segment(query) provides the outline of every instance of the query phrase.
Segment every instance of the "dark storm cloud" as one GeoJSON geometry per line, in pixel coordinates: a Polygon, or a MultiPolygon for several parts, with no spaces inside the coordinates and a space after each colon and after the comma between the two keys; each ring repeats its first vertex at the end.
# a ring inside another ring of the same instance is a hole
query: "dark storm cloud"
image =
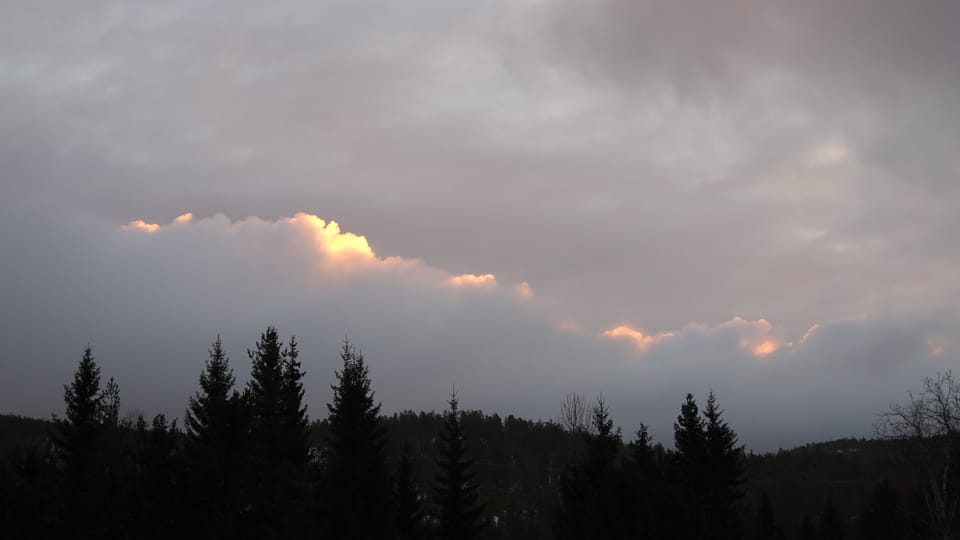
{"type": "Polygon", "coordinates": [[[565,390],[608,391],[629,426],[642,417],[666,433],[684,391],[713,387],[759,445],[868,430],[870,415],[920,378],[956,360],[957,299],[960,295],[959,184],[960,109],[956,2],[577,2],[557,1],[488,2],[327,2],[7,3],[0,7],[0,221],[2,334],[17,349],[3,365],[3,408],[41,414],[56,408],[60,386],[87,340],[145,408],[176,412],[191,388],[208,341],[222,331],[237,363],[264,323],[300,334],[317,359],[313,389],[326,388],[339,338],[348,331],[383,369],[381,394],[390,407],[431,407],[416,378],[428,376],[442,398],[453,379],[482,406],[548,417],[565,390]],[[421,261],[405,274],[311,285],[310,252],[268,223],[307,211],[368,236],[377,254],[421,261]],[[463,297],[429,284],[460,273],[496,274],[500,289],[463,297]],[[187,210],[199,216],[192,226],[143,239],[119,228],[135,218],[163,224],[187,210]],[[796,415],[805,435],[774,434],[752,410],[771,401],[771,413],[796,415]],[[631,343],[598,336],[621,323],[649,334],[674,333],[639,352],[631,343]],[[777,351],[759,360],[739,343],[765,317],[777,351]],[[221,212],[245,224],[252,237],[235,246],[220,220],[201,220],[221,212]],[[785,402],[785,379],[801,381],[796,396],[808,409],[785,402]],[[535,290],[535,302],[521,302],[512,287],[525,280],[535,290]],[[814,323],[819,341],[799,343],[814,323]]]}

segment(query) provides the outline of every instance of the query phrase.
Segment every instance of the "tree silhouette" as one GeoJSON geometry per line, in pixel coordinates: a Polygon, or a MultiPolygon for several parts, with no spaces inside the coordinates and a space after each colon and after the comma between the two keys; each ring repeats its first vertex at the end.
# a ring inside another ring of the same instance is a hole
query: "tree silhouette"
{"type": "Polygon", "coordinates": [[[687,394],[685,401],[682,405],[680,414],[674,424],[674,442],[675,450],[672,455],[672,472],[678,488],[680,509],[682,514],[677,521],[677,535],[682,538],[705,538],[706,528],[706,518],[704,504],[706,493],[706,474],[705,468],[707,453],[705,427],[693,394],[687,394]]]}
{"type": "Polygon", "coordinates": [[[657,519],[670,514],[670,499],[657,450],[654,446],[646,425],[641,424],[635,438],[627,447],[627,460],[624,464],[624,469],[628,483],[626,487],[625,520],[632,523],[632,537],[640,539],[649,539],[667,536],[667,532],[663,530],[666,519],[657,519]]]}
{"type": "Polygon", "coordinates": [[[326,517],[325,528],[329,537],[344,539],[389,538],[394,520],[391,511],[392,488],[386,460],[384,433],[379,417],[380,404],[376,404],[367,367],[362,353],[345,340],[341,352],[343,369],[335,374],[339,383],[332,386],[333,400],[328,405],[327,457],[325,487],[321,503],[326,517]]]}
{"type": "Polygon", "coordinates": [[[626,487],[624,476],[615,462],[622,443],[621,431],[613,428],[613,422],[602,395],[593,409],[591,432],[582,434],[586,439],[586,454],[569,468],[561,483],[560,494],[560,508],[554,533],[561,538],[623,538],[629,535],[635,518],[626,511],[626,487]]]}
{"type": "Polygon", "coordinates": [[[706,460],[702,469],[705,476],[705,499],[707,527],[712,537],[718,540],[740,538],[742,526],[737,505],[743,494],[740,488],[743,472],[743,460],[742,451],[737,445],[737,435],[722,418],[723,412],[718,406],[715,394],[710,391],[704,412],[705,424],[704,434],[705,440],[706,460]]]}
{"type": "Polygon", "coordinates": [[[72,383],[64,387],[65,419],[55,419],[56,430],[52,437],[61,469],[61,516],[66,531],[80,538],[94,538],[110,535],[115,525],[108,518],[108,507],[112,502],[110,498],[112,485],[111,474],[116,474],[119,463],[110,463],[116,455],[104,439],[106,431],[104,420],[114,418],[113,411],[105,407],[105,400],[109,407],[119,407],[119,391],[116,383],[111,380],[109,401],[100,387],[100,370],[95,361],[91,348],[86,346],[72,383]]]}
{"type": "Polygon", "coordinates": [[[310,445],[308,427],[307,407],[303,404],[304,390],[302,381],[305,374],[302,370],[299,355],[298,345],[295,336],[291,336],[286,349],[282,353],[283,362],[282,377],[282,399],[284,458],[292,469],[291,473],[299,475],[307,465],[309,459],[310,445]]]}
{"type": "Polygon", "coordinates": [[[102,397],[100,391],[100,370],[95,361],[89,345],[84,352],[72,383],[64,386],[65,418],[56,422],[58,431],[54,439],[63,468],[64,475],[68,481],[75,484],[73,488],[80,488],[94,461],[97,449],[96,441],[102,430],[102,397]]]}
{"type": "Polygon", "coordinates": [[[446,414],[435,461],[437,470],[433,487],[435,504],[437,508],[436,518],[439,538],[446,540],[467,540],[478,537],[484,526],[482,505],[478,504],[478,492],[479,484],[474,481],[473,460],[467,457],[467,447],[456,396],[454,392],[450,397],[449,406],[446,414]]]}
{"type": "Polygon", "coordinates": [[[298,511],[304,510],[302,482],[306,475],[307,448],[306,437],[306,412],[301,402],[303,394],[296,341],[292,341],[292,348],[285,348],[275,327],[269,325],[248,355],[252,361],[251,376],[246,392],[251,414],[252,463],[254,476],[252,490],[252,516],[261,537],[287,537],[297,525],[294,518],[298,511]],[[293,358],[287,356],[292,352],[293,358]]]}
{"type": "Polygon", "coordinates": [[[246,400],[234,389],[235,379],[219,335],[210,350],[208,359],[199,379],[200,388],[189,400],[185,418],[186,431],[185,452],[190,510],[196,528],[194,534],[215,538],[236,538],[241,532],[241,519],[248,494],[247,484],[250,421],[246,400]]]}

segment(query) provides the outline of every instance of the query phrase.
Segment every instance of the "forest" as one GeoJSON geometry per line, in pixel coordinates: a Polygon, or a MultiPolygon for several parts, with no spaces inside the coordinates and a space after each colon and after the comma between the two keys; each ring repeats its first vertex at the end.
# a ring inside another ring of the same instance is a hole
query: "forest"
{"type": "Polygon", "coordinates": [[[591,402],[576,393],[561,397],[557,420],[534,421],[462,408],[454,392],[444,413],[408,411],[382,416],[368,367],[360,350],[345,340],[324,418],[309,418],[304,402],[303,370],[296,338],[283,340],[275,327],[267,327],[249,352],[250,382],[239,388],[219,336],[214,340],[182,419],[121,417],[120,386],[102,373],[89,346],[64,389],[64,413],[47,420],[0,415],[0,538],[146,538],[515,539],[955,539],[960,498],[957,433],[960,416],[960,385],[949,372],[924,381],[922,390],[882,414],[875,439],[845,439],[763,454],[747,452],[724,415],[718,396],[679,396],[673,442],[653,442],[645,426],[623,435],[602,396],[591,402]]]}

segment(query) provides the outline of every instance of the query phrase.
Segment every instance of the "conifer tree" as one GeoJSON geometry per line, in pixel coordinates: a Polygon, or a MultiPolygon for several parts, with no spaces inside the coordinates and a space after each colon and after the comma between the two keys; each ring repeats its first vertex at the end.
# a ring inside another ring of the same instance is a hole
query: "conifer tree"
{"type": "Polygon", "coordinates": [[[739,513],[738,503],[744,494],[740,489],[743,473],[743,458],[741,448],[737,446],[737,435],[722,417],[723,412],[718,406],[715,394],[710,391],[703,416],[705,420],[704,439],[706,455],[702,469],[705,481],[704,491],[707,528],[712,538],[719,540],[739,538],[742,533],[742,525],[739,513]]]}
{"type": "Polygon", "coordinates": [[[328,405],[327,463],[322,504],[327,523],[322,524],[329,537],[347,540],[391,537],[393,525],[391,482],[386,460],[384,429],[379,418],[380,404],[375,402],[368,371],[362,353],[345,340],[340,355],[343,362],[343,369],[336,374],[338,384],[332,385],[333,399],[328,405]]]}
{"type": "Polygon", "coordinates": [[[111,376],[101,393],[100,406],[99,420],[101,425],[108,429],[120,427],[120,395],[118,383],[111,376]]]}
{"type": "Polygon", "coordinates": [[[299,348],[295,336],[291,336],[285,349],[281,351],[282,364],[281,395],[282,430],[280,434],[281,472],[285,492],[283,496],[286,502],[285,520],[281,527],[290,535],[295,531],[303,533],[307,532],[306,524],[311,522],[309,508],[311,472],[310,467],[310,443],[307,408],[303,402],[305,394],[302,381],[305,376],[299,358],[299,348]]]}
{"type": "Polygon", "coordinates": [[[302,381],[305,375],[300,362],[298,344],[294,335],[290,337],[286,348],[282,352],[283,367],[282,372],[283,453],[291,474],[301,478],[309,460],[310,445],[308,427],[307,407],[303,402],[305,392],[302,381]]]}
{"type": "Polygon", "coordinates": [[[682,516],[678,519],[676,536],[680,538],[705,538],[706,530],[706,518],[704,504],[706,471],[705,466],[707,453],[705,427],[693,394],[687,394],[685,401],[681,407],[681,412],[674,424],[674,440],[675,450],[672,454],[672,473],[679,492],[679,502],[682,516]]]}
{"type": "Polygon", "coordinates": [[[251,363],[251,376],[245,392],[250,407],[252,455],[251,520],[256,527],[257,535],[263,537],[276,537],[284,534],[287,527],[290,509],[288,505],[294,481],[289,467],[289,435],[288,409],[291,403],[291,395],[287,392],[285,372],[286,362],[283,343],[276,328],[270,325],[262,333],[253,350],[247,350],[251,363]]]}
{"type": "Polygon", "coordinates": [[[249,431],[249,416],[246,401],[234,388],[235,379],[219,335],[210,350],[208,359],[199,379],[200,388],[190,399],[185,416],[186,436],[185,451],[188,491],[190,495],[190,508],[196,527],[193,533],[215,538],[234,538],[239,535],[241,514],[246,503],[248,487],[243,483],[248,473],[247,462],[249,431]]]}
{"type": "MultiPolygon", "coordinates": [[[[555,535],[560,538],[642,538],[647,524],[642,523],[642,517],[634,512],[640,509],[642,493],[630,493],[635,476],[628,467],[626,475],[617,459],[622,443],[621,430],[613,428],[613,422],[602,395],[593,409],[590,432],[584,434],[586,441],[585,455],[569,467],[561,482],[560,493],[560,505],[555,526],[555,535]]],[[[650,442],[645,434],[639,446],[650,442]]],[[[646,450],[635,448],[639,455],[646,450]]]]}
{"type": "Polygon", "coordinates": [[[52,437],[61,469],[63,505],[60,515],[64,521],[65,530],[78,537],[95,537],[116,534],[116,524],[108,520],[108,510],[115,502],[111,497],[117,482],[115,477],[120,467],[118,456],[117,440],[107,440],[107,427],[104,423],[116,418],[119,407],[119,388],[111,378],[108,395],[100,388],[100,369],[95,361],[91,348],[87,346],[79,364],[72,383],[64,387],[65,419],[55,418],[56,430],[52,437]]]}
{"type": "Polygon", "coordinates": [[[102,431],[102,396],[100,390],[100,369],[93,356],[89,345],[85,350],[72,383],[64,386],[64,400],[66,405],[65,418],[56,420],[58,432],[54,439],[57,447],[58,455],[63,464],[64,474],[69,482],[81,484],[92,466],[97,450],[97,438],[102,431]]]}
{"type": "Polygon", "coordinates": [[[478,537],[484,526],[483,515],[483,506],[477,503],[479,484],[474,481],[473,460],[467,456],[468,451],[456,395],[454,392],[450,399],[435,459],[436,471],[433,489],[437,515],[438,537],[444,540],[468,540],[478,537]]]}
{"type": "Polygon", "coordinates": [[[661,530],[663,523],[658,518],[664,517],[668,499],[657,457],[646,425],[642,424],[636,434],[636,439],[628,445],[628,459],[624,465],[628,485],[626,486],[625,519],[631,523],[633,537],[640,539],[662,538],[666,533],[661,530]]]}
{"type": "Polygon", "coordinates": [[[395,532],[397,540],[421,540],[424,535],[423,527],[424,513],[423,506],[414,476],[413,464],[409,454],[409,448],[405,445],[396,469],[394,483],[394,493],[396,512],[395,532]]]}

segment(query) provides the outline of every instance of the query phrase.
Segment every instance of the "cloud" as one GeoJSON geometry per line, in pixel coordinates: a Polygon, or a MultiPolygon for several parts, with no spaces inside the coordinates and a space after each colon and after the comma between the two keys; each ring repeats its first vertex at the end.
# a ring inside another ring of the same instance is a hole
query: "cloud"
{"type": "Polygon", "coordinates": [[[310,360],[311,411],[320,415],[339,340],[348,332],[369,353],[384,406],[439,407],[452,379],[475,394],[476,406],[541,417],[553,416],[552,396],[573,390],[617,396],[615,415],[629,429],[642,417],[668,437],[680,394],[716,388],[746,440],[767,445],[861,431],[864,420],[924,376],[956,359],[960,259],[957,166],[960,114],[956,2],[842,1],[758,5],[740,2],[491,1],[261,3],[239,0],[229,9],[184,0],[144,6],[99,0],[60,6],[18,0],[0,4],[0,253],[1,338],[15,349],[0,366],[2,408],[45,415],[56,404],[79,347],[89,341],[138,407],[179,414],[212,336],[221,331],[241,366],[252,336],[270,321],[302,336],[310,360]],[[769,417],[795,415],[796,432],[785,432],[769,417]],[[438,406],[426,389],[442,388],[438,406]]]}
{"type": "Polygon", "coordinates": [[[783,345],[773,334],[771,324],[763,318],[752,322],[736,316],[731,319],[712,327],[700,324],[691,324],[678,331],[666,331],[651,335],[647,334],[628,325],[620,325],[602,332],[602,336],[609,338],[626,338],[634,342],[639,352],[647,353],[651,347],[661,342],[671,339],[683,340],[685,332],[709,333],[724,333],[732,330],[739,338],[738,342],[740,349],[750,353],[757,357],[763,357],[774,353],[783,345]]]}
{"type": "Polygon", "coordinates": [[[672,332],[662,332],[655,335],[648,335],[627,325],[619,325],[619,326],[603,331],[602,335],[611,338],[626,338],[632,340],[640,352],[647,352],[651,345],[663,339],[675,336],[672,332]]]}
{"type": "Polygon", "coordinates": [[[492,274],[474,275],[476,274],[463,274],[450,277],[447,282],[454,287],[493,288],[497,287],[497,282],[496,277],[492,274]]]}
{"type": "MultiPolygon", "coordinates": [[[[377,394],[387,412],[405,408],[438,409],[450,384],[455,383],[471,407],[538,418],[554,418],[560,398],[569,390],[608,396],[617,421],[628,433],[642,421],[650,424],[657,439],[669,445],[671,424],[684,393],[715,390],[744,443],[764,450],[834,436],[869,434],[874,416],[923,377],[957,360],[957,349],[943,339],[941,353],[932,356],[928,337],[949,335],[960,326],[948,316],[904,319],[858,318],[824,321],[797,339],[764,319],[731,318],[715,324],[688,323],[674,330],[648,334],[627,325],[591,332],[591,322],[549,298],[520,296],[515,285],[494,287],[474,273],[483,286],[453,287],[449,280],[462,276],[409,257],[379,257],[362,234],[346,232],[309,213],[268,220],[214,215],[166,225],[149,234],[74,214],[71,228],[48,227],[49,233],[7,244],[24,255],[23,266],[46,271],[13,273],[0,288],[6,305],[23,306],[16,314],[6,313],[1,337],[14,344],[9,361],[0,366],[0,380],[6,381],[0,408],[42,416],[59,409],[59,386],[70,376],[81,348],[90,341],[105,372],[120,380],[125,407],[178,416],[196,381],[209,341],[222,334],[242,385],[248,371],[244,352],[265,324],[277,324],[284,335],[298,335],[307,372],[307,396],[311,414],[322,417],[337,359],[337,344],[346,334],[367,353],[377,394]],[[349,238],[350,251],[331,249],[340,235],[349,238]],[[38,243],[48,250],[23,250],[38,243]]],[[[42,214],[22,211],[21,223],[43,225],[42,214]]]]}
{"type": "Polygon", "coordinates": [[[129,230],[140,231],[148,233],[153,233],[160,229],[160,225],[153,223],[147,223],[142,220],[135,220],[123,226],[123,228],[129,230]]]}

